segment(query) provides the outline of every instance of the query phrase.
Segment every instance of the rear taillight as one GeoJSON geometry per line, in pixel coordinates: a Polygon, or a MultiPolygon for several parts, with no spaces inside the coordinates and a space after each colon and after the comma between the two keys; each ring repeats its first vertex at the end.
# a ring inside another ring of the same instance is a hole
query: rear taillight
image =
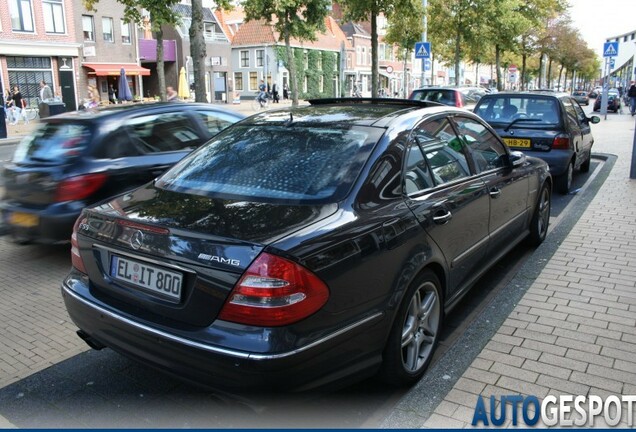
{"type": "Polygon", "coordinates": [[[456,94],[455,102],[455,106],[459,108],[463,107],[463,96],[460,94],[456,94]]]}
{"type": "Polygon", "coordinates": [[[72,234],[71,239],[71,254],[72,266],[79,271],[85,274],[87,273],[82,259],[79,253],[79,247],[77,237],[77,231],[79,226],[86,223],[86,218],[80,216],[75,223],[72,234]]]}
{"type": "Polygon", "coordinates": [[[286,259],[263,252],[250,266],[232,290],[219,316],[223,320],[255,326],[278,326],[287,325],[301,320],[316,312],[328,301],[329,291],[326,285],[314,274],[300,265],[286,259]]]}
{"type": "Polygon", "coordinates": [[[570,140],[568,136],[566,135],[559,135],[554,138],[552,146],[552,149],[564,149],[566,150],[570,148],[570,140]]]}
{"type": "Polygon", "coordinates": [[[103,173],[93,173],[69,178],[63,181],[58,185],[55,198],[56,202],[81,200],[90,196],[98,190],[105,182],[107,178],[107,175],[103,173]]]}

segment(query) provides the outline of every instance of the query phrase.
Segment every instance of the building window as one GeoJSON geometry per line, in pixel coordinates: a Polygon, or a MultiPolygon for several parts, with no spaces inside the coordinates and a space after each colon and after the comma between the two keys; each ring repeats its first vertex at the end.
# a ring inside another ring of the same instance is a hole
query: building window
{"type": "Polygon", "coordinates": [[[325,76],[321,75],[319,77],[319,92],[322,93],[324,92],[324,77],[325,76]]]}
{"type": "Polygon", "coordinates": [[[241,72],[235,72],[234,75],[234,80],[235,90],[238,91],[243,91],[244,88],[243,83],[243,73],[241,72]]]}
{"type": "Polygon", "coordinates": [[[256,50],[256,67],[263,67],[264,65],[264,50],[260,49],[261,50],[256,50]]]}
{"type": "Polygon", "coordinates": [[[102,22],[103,40],[106,42],[114,42],[113,27],[113,19],[108,17],[104,17],[102,18],[102,22]]]}
{"type": "Polygon", "coordinates": [[[625,35],[623,41],[623,42],[627,42],[628,38],[628,35],[625,35]]]}
{"type": "Polygon", "coordinates": [[[308,56],[308,52],[305,50],[303,54],[303,59],[304,69],[307,70],[309,69],[309,63],[308,56]]]}
{"type": "Polygon", "coordinates": [[[319,53],[319,54],[317,58],[317,68],[318,70],[322,70],[322,53],[319,53]]]}
{"type": "Polygon", "coordinates": [[[336,71],[338,71],[340,66],[339,65],[339,55],[336,53],[334,53],[334,66],[333,70],[336,71]]]}
{"type": "Polygon", "coordinates": [[[25,31],[32,32],[34,31],[31,4],[30,0],[10,0],[12,29],[16,31],[25,31]]]}
{"type": "Polygon", "coordinates": [[[65,33],[65,27],[64,14],[62,0],[43,0],[43,10],[45,29],[46,33],[57,33],[61,34],[65,33]]]}
{"type": "Polygon", "coordinates": [[[632,33],[631,36],[631,40],[634,40],[636,37],[636,33],[632,33]]]}
{"type": "Polygon", "coordinates": [[[367,54],[366,51],[366,47],[362,47],[361,50],[361,59],[360,63],[361,65],[365,65],[366,63],[367,54]]]}
{"type": "Polygon", "coordinates": [[[249,75],[249,90],[252,91],[257,91],[258,89],[258,77],[257,72],[250,72],[249,75]]]}
{"type": "Polygon", "coordinates": [[[216,26],[215,23],[211,22],[204,22],[204,37],[210,39],[215,39],[216,30],[216,26]]]}
{"type": "Polygon", "coordinates": [[[385,50],[386,45],[384,43],[380,43],[382,44],[379,44],[379,60],[385,60],[385,50]]]}
{"type": "Polygon", "coordinates": [[[244,68],[248,68],[249,66],[249,51],[240,51],[240,67],[244,68]]]}
{"type": "Polygon", "coordinates": [[[130,24],[122,20],[121,21],[121,33],[122,43],[125,44],[131,44],[130,25],[130,24]]]}
{"type": "Polygon", "coordinates": [[[6,60],[8,75],[11,86],[18,85],[22,95],[27,101],[28,106],[36,105],[36,97],[39,97],[40,89],[40,81],[44,81],[53,89],[53,79],[51,57],[11,57],[7,56],[6,60]]]}
{"type": "Polygon", "coordinates": [[[352,54],[348,53],[347,56],[347,62],[346,66],[347,70],[351,70],[352,68],[352,54]]]}
{"type": "Polygon", "coordinates": [[[306,93],[307,93],[308,89],[308,78],[305,74],[303,81],[303,92],[306,93]]]}
{"type": "Polygon", "coordinates": [[[94,29],[93,16],[83,15],[82,18],[82,24],[84,39],[84,41],[95,41],[94,29]]]}

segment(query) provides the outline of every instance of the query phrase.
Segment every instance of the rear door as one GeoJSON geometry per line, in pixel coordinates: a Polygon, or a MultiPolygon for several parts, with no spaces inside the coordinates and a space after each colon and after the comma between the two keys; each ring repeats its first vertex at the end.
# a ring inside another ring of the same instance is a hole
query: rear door
{"type": "Polygon", "coordinates": [[[581,162],[585,160],[585,156],[590,150],[591,144],[591,140],[587,139],[591,136],[591,130],[589,125],[581,122],[578,114],[574,106],[576,104],[578,107],[578,103],[574,101],[571,98],[567,97],[562,99],[561,99],[566,115],[566,126],[571,138],[571,147],[576,154],[576,166],[578,167],[581,162]]]}
{"type": "Polygon", "coordinates": [[[156,178],[181,159],[193,149],[205,142],[209,136],[191,116],[188,111],[144,114],[124,121],[120,124],[112,126],[112,132],[105,135],[94,154],[94,164],[96,169],[106,171],[108,175],[107,189],[113,194],[132,189],[156,178]]]}
{"type": "Polygon", "coordinates": [[[582,151],[587,153],[591,153],[591,149],[594,142],[591,127],[586,115],[583,110],[580,106],[576,101],[572,101],[572,105],[576,114],[579,126],[581,131],[582,137],[582,151]]]}
{"type": "Polygon", "coordinates": [[[411,136],[412,145],[407,160],[405,178],[405,190],[407,194],[407,203],[420,223],[442,251],[450,269],[450,282],[451,296],[455,295],[462,286],[470,282],[478,267],[483,263],[488,244],[489,206],[489,199],[484,181],[474,176],[471,171],[466,152],[447,118],[442,117],[425,121],[414,129],[411,136]]]}

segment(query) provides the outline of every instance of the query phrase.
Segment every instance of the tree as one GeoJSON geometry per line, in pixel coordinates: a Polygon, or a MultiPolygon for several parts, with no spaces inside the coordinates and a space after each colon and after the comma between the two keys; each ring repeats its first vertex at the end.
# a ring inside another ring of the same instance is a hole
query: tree
{"type": "MultiPolygon", "coordinates": [[[[370,21],[371,29],[372,69],[372,97],[378,97],[379,81],[378,38],[377,17],[382,14],[390,21],[395,10],[408,11],[408,6],[411,0],[343,0],[339,3],[343,9],[345,19],[353,22],[370,21]]],[[[401,15],[400,19],[405,18],[401,15]]]]}
{"type": "Polygon", "coordinates": [[[403,18],[390,21],[384,41],[388,44],[398,45],[400,53],[398,57],[402,59],[404,63],[404,81],[403,96],[408,98],[408,89],[407,62],[410,57],[416,42],[420,41],[424,28],[423,24],[424,10],[421,0],[410,0],[408,5],[409,9],[402,11],[397,11],[396,15],[403,18]]]}
{"type": "Polygon", "coordinates": [[[291,42],[293,38],[299,41],[316,41],[316,31],[324,31],[325,27],[324,21],[328,12],[328,7],[332,3],[328,0],[245,0],[243,4],[246,20],[264,20],[268,25],[272,25],[279,36],[279,41],[285,42],[286,54],[285,63],[290,75],[292,99],[292,106],[298,106],[298,77],[291,42]]]}
{"type": "MultiPolygon", "coordinates": [[[[179,0],[116,0],[124,6],[125,21],[138,24],[142,24],[144,18],[141,13],[142,9],[148,10],[150,20],[157,44],[157,74],[161,99],[166,100],[163,42],[163,36],[162,25],[167,25],[176,26],[181,19],[174,11],[173,6],[179,3],[179,0]]],[[[87,10],[95,11],[99,0],[82,0],[87,10]]]]}
{"type": "Polygon", "coordinates": [[[197,102],[207,102],[205,83],[205,68],[206,48],[204,34],[203,11],[202,0],[191,0],[192,9],[191,16],[191,25],[189,30],[190,44],[190,53],[193,60],[195,100],[197,102]]]}

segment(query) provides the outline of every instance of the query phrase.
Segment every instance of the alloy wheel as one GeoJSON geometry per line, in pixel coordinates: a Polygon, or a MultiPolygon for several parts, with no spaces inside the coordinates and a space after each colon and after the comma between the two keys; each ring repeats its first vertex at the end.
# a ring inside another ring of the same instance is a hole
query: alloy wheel
{"type": "Polygon", "coordinates": [[[439,329],[441,312],[440,302],[435,285],[429,281],[425,281],[415,292],[410,302],[404,322],[401,341],[402,351],[402,363],[405,370],[411,373],[416,373],[426,365],[433,351],[439,329]]]}

